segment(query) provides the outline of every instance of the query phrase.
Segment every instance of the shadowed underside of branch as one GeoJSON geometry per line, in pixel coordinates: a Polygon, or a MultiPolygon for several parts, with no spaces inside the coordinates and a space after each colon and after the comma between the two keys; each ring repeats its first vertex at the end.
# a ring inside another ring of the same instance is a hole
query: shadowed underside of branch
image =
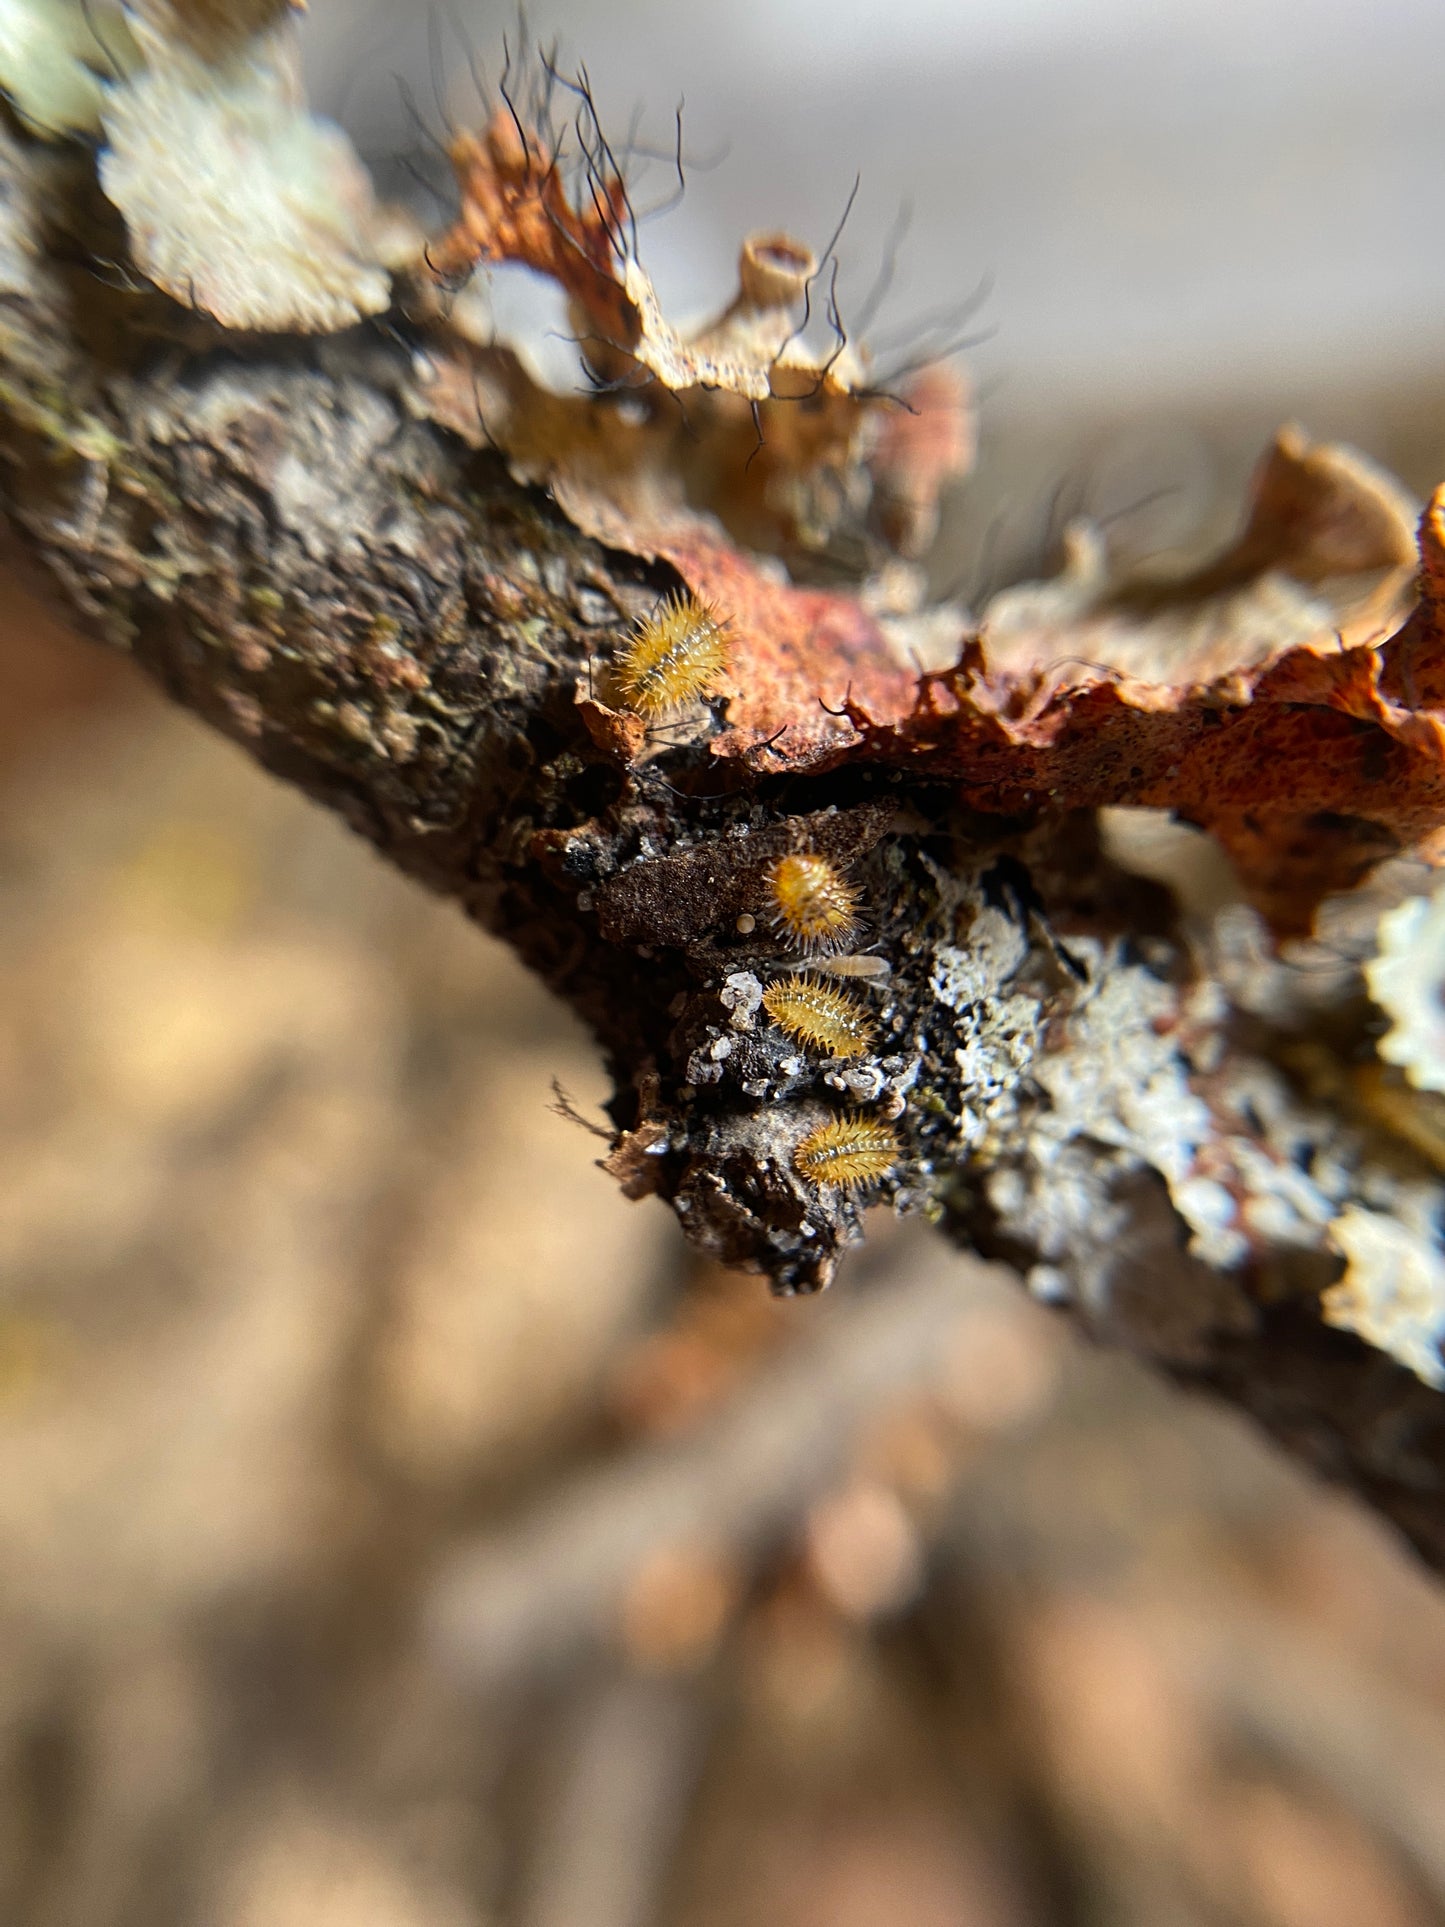
{"type": "MultiPolygon", "coordinates": [[[[667,1200],[696,1244],[793,1292],[825,1286],[872,1200],[923,1213],[960,1245],[1006,1260],[1091,1329],[1247,1409],[1295,1453],[1375,1503],[1436,1563],[1445,1563],[1445,1398],[1430,1277],[1409,1303],[1371,1294],[1367,1234],[1414,1236],[1380,1266],[1428,1265],[1435,1165],[1352,1077],[1363,1002],[1351,973],[1306,993],[1261,949],[1183,924],[1172,896],[1109,855],[1096,804],[1171,802],[1215,827],[1248,869],[1251,839],[1264,846],[1255,900],[1289,908],[1426,836],[1439,782],[1415,735],[1437,653],[1418,616],[1385,647],[1344,657],[1346,640],[1380,633],[1412,570],[1390,505],[1297,441],[1277,450],[1252,530],[1189,606],[1252,590],[1268,571],[1249,545],[1273,517],[1269,567],[1316,592],[1327,575],[1350,578],[1336,645],[1267,651],[1182,716],[1125,693],[1121,667],[1086,687],[986,668],[971,640],[951,669],[920,679],[861,600],[780,586],[701,517],[638,525],[580,507],[581,486],[527,487],[504,457],[447,426],[434,389],[449,349],[362,327],[328,338],[232,334],[154,292],[96,278],[127,247],[86,152],[0,140],[0,491],[18,543],[58,588],[76,625],[134,657],[169,693],[343,818],[389,859],[511,943],[599,1037],[616,1084],[611,1169],[632,1196],[667,1200]],[[821,980],[848,1000],[867,1045],[830,1056],[771,1019],[764,993],[801,963],[772,883],[780,858],[819,856],[857,901],[865,967],[821,980]],[[649,731],[615,699],[607,672],[628,627],[679,588],[709,594],[734,624],[733,685],[674,727],[649,731]],[[894,1149],[867,1190],[816,1182],[798,1147],[838,1117],[867,1119],[894,1149]],[[1328,808],[1345,779],[1396,798],[1391,817],[1328,808]],[[1253,812],[1239,785],[1252,759],[1274,784],[1253,812]],[[1315,554],[1330,518],[1345,557],[1331,569],[1315,554]]],[[[1100,595],[1078,557],[1048,613],[1056,657],[1107,655],[1109,625],[1141,629],[1151,611],[1100,595]]],[[[1017,602],[994,619],[1000,649],[1043,616],[1017,602]]]]}

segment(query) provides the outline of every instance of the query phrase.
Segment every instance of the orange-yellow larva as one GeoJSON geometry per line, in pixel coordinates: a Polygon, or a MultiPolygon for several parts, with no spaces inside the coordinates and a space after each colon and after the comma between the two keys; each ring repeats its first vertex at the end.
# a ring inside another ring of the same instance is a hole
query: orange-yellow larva
{"type": "Polygon", "coordinates": [[[770,983],[761,1000],[773,1022],[808,1047],[820,1049],[840,1058],[859,1055],[868,1049],[877,1032],[872,1018],[860,1001],[844,991],[829,986],[810,974],[795,974],[770,983]]]}
{"type": "Polygon", "coordinates": [[[774,927],[803,952],[824,953],[846,947],[861,929],[857,913],[861,893],[828,858],[814,853],[794,852],[779,858],[767,875],[774,927]]]}
{"type": "Polygon", "coordinates": [[[715,690],[728,666],[726,623],[714,607],[683,591],[667,599],[648,617],[639,621],[621,649],[616,672],[617,687],[625,704],[648,719],[655,719],[715,690]]]}
{"type": "Polygon", "coordinates": [[[812,1130],[794,1149],[794,1166],[801,1176],[817,1184],[847,1189],[860,1189],[888,1175],[898,1161],[900,1150],[897,1138],[888,1125],[861,1113],[849,1113],[834,1118],[812,1130]]]}

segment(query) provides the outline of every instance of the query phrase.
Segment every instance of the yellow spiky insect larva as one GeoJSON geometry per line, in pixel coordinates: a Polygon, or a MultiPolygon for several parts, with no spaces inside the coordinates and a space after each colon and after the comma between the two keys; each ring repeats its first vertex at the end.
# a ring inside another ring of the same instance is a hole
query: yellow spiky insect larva
{"type": "Polygon", "coordinates": [[[857,1111],[834,1117],[810,1132],[795,1147],[792,1160],[799,1175],[815,1184],[851,1190],[860,1190],[884,1178],[893,1170],[900,1156],[899,1140],[887,1124],[857,1111]]]}
{"type": "Polygon", "coordinates": [[[622,648],[616,667],[616,685],[625,705],[651,721],[714,692],[728,668],[727,623],[713,606],[684,591],[666,598],[651,615],[638,621],[622,648]]]}
{"type": "Polygon", "coordinates": [[[876,1036],[876,1026],[870,1014],[857,998],[818,979],[813,974],[794,974],[771,983],[763,994],[762,1003],[775,1024],[805,1045],[841,1058],[859,1055],[867,1050],[876,1036]]]}
{"type": "Polygon", "coordinates": [[[859,933],[858,909],[862,894],[827,857],[811,852],[794,852],[781,857],[769,870],[767,881],[773,924],[783,938],[805,953],[824,954],[845,948],[859,933]]]}

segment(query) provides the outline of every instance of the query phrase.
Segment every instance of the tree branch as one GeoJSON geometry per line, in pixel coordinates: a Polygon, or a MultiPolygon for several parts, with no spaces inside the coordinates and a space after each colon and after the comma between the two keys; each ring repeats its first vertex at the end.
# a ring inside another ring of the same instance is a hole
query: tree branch
{"type": "MultiPolygon", "coordinates": [[[[0,134],[0,493],[9,521],[84,631],[132,655],[170,694],[332,810],[407,872],[507,940],[595,1030],[616,1083],[612,1169],[632,1195],[666,1198],[697,1245],[795,1292],[821,1288],[860,1231],[864,1195],[927,1214],[958,1245],[1010,1262],[1088,1328],[1235,1402],[1309,1464],[1349,1484],[1445,1565],[1445,1380],[1436,1343],[1445,1303],[1397,1300],[1360,1258],[1341,1288],[1342,1222],[1411,1227],[1428,1266],[1435,1170],[1353,1095],[1343,1066],[1365,1033],[1355,976],[1312,998],[1269,960],[1242,958],[1223,926],[1190,934],[1168,892],[1110,859],[1092,811],[1105,768],[1127,770],[1140,725],[1109,680],[1109,725],[1052,793],[1048,742],[1029,743],[1029,780],[1000,774],[1013,727],[1005,706],[964,737],[965,667],[925,681],[905,719],[880,726],[884,702],[915,683],[861,602],[782,589],[716,534],[669,537],[557,502],[519,482],[507,460],[428,419],[446,319],[428,318],[411,344],[376,326],[333,336],[236,335],[106,265],[128,249],[85,150],[0,134]],[[733,689],[675,737],[603,701],[619,636],[667,590],[718,586],[739,628],[733,689]],[[866,1051],[832,1057],[771,1021],[761,994],[799,961],[772,879],[787,853],[820,857],[859,908],[871,974],[831,979],[871,1038],[866,1051]],[[865,1117],[890,1145],[863,1192],[819,1180],[799,1148],[840,1113],[865,1117]]],[[[1352,756],[1416,754],[1292,671],[1273,716],[1312,712],[1352,756]]],[[[1200,706],[1151,772],[1157,789],[1210,732],[1200,706]]],[[[1435,793],[1409,765],[1414,827],[1435,793]]],[[[1098,690],[1067,710],[1076,736],[1098,690]]]]}

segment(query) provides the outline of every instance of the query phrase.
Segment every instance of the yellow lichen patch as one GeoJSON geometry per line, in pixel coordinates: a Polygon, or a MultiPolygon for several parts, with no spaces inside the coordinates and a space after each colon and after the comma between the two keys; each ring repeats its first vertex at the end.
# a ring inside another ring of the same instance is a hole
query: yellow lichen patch
{"type": "Polygon", "coordinates": [[[857,913],[861,894],[829,859],[813,853],[797,852],[782,856],[769,872],[768,883],[774,925],[791,944],[804,951],[827,952],[843,948],[857,935],[860,925],[857,913]]]}
{"type": "Polygon", "coordinates": [[[648,718],[657,718],[714,691],[726,672],[728,657],[725,620],[711,606],[684,592],[666,599],[653,614],[639,623],[623,648],[617,667],[617,686],[626,705],[648,718]]]}
{"type": "Polygon", "coordinates": [[[832,987],[807,974],[795,974],[771,983],[763,995],[762,1003],[775,1024],[808,1047],[825,1051],[836,1057],[857,1056],[868,1049],[877,1031],[872,1018],[860,1001],[844,991],[832,987]]]}
{"type": "Polygon", "coordinates": [[[899,1159],[899,1143],[889,1125],[856,1112],[831,1119],[811,1132],[794,1149],[794,1165],[800,1176],[819,1185],[851,1190],[864,1188],[889,1175],[899,1159]]]}

